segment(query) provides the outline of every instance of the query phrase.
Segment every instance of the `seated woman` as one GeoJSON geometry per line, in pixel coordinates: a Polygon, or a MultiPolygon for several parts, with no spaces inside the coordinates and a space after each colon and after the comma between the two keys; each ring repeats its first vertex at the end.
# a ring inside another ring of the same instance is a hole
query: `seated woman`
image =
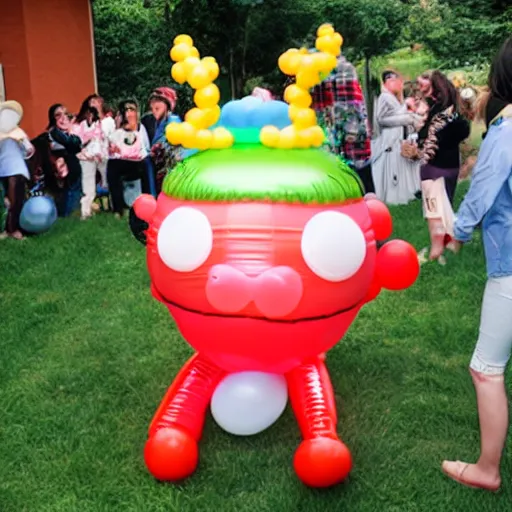
{"type": "Polygon", "coordinates": [[[123,191],[123,182],[140,180],[142,193],[150,193],[149,178],[145,160],[149,156],[150,146],[147,130],[139,121],[138,104],[133,100],[125,100],[119,106],[119,128],[113,132],[109,139],[109,158],[107,170],[107,179],[112,201],[112,209],[117,217],[121,217],[126,206],[123,191]]]}
{"type": "Polygon", "coordinates": [[[170,145],[167,140],[165,134],[165,130],[168,124],[173,121],[181,122],[180,118],[172,113],[176,106],[177,96],[176,92],[171,88],[167,87],[159,87],[152,92],[149,98],[149,104],[151,112],[142,117],[141,122],[146,128],[151,145],[150,155],[155,179],[155,196],[160,192],[163,180],[168,170],[173,168],[181,157],[180,154],[180,148],[170,145]]]}
{"type": "MultiPolygon", "coordinates": [[[[18,240],[23,239],[19,223],[20,215],[25,198],[25,187],[30,175],[25,160],[31,157],[35,150],[24,131],[20,129],[18,125],[23,115],[23,110],[20,104],[14,101],[0,103],[0,182],[3,192],[1,196],[0,215],[4,215],[7,209],[5,224],[6,235],[18,240]]],[[[0,234],[3,238],[3,225],[0,234]]]]}
{"type": "Polygon", "coordinates": [[[37,188],[43,189],[54,197],[59,217],[68,217],[79,205],[81,197],[81,167],[77,155],[82,149],[82,142],[80,138],[72,133],[72,118],[63,104],[56,104],[51,106],[48,113],[49,121],[47,131],[33,140],[37,152],[32,163],[34,180],[37,188]]]}

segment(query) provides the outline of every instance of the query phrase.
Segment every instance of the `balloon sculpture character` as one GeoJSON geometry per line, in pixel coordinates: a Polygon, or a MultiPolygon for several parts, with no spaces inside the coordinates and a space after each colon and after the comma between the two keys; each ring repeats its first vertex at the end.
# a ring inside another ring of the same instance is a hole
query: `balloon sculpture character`
{"type": "Polygon", "coordinates": [[[319,28],[316,54],[303,50],[289,50],[279,60],[281,70],[298,78],[285,92],[287,103],[250,97],[218,107],[219,90],[212,82],[220,71],[213,58],[200,59],[189,35],[178,36],[171,52],[173,77],[194,87],[196,108],[189,111],[183,123],[168,125],[168,141],[198,151],[184,160],[167,177],[158,200],[143,194],[133,206],[137,216],[145,222],[148,266],[153,296],[166,305],[187,342],[197,353],[186,363],[167,392],[152,421],[144,454],[149,471],[159,480],[178,481],[192,474],[198,463],[198,447],[208,406],[218,424],[230,433],[244,436],[258,433],[277,421],[289,398],[303,437],[294,459],[294,468],[301,481],[312,487],[328,487],[344,480],[353,466],[350,452],[337,435],[337,415],[332,387],[323,354],[341,339],[364,304],[376,298],[382,288],[397,290],[411,286],[420,272],[416,253],[408,243],[395,239],[378,248],[376,243],[390,237],[393,223],[386,207],[375,199],[364,200],[358,178],[341,160],[319,148],[324,136],[315,119],[308,90],[335,67],[342,40],[329,24],[319,28]]]}

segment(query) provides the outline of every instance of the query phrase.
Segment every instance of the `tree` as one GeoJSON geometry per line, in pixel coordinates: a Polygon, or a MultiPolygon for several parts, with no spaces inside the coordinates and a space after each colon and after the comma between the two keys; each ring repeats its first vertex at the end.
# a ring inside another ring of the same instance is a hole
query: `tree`
{"type": "Polygon", "coordinates": [[[406,30],[404,34],[409,40],[425,43],[442,62],[445,66],[455,66],[485,62],[489,60],[505,38],[512,32],[512,8],[507,0],[467,0],[463,2],[456,0],[417,0],[411,7],[406,30]]]}
{"type": "Polygon", "coordinates": [[[323,11],[326,19],[334,23],[338,31],[342,33],[345,40],[345,45],[350,49],[346,54],[353,58],[365,58],[365,80],[367,96],[367,104],[370,120],[373,120],[373,103],[370,66],[372,58],[387,53],[396,48],[402,31],[408,15],[408,7],[398,0],[329,0],[325,3],[323,11]]]}

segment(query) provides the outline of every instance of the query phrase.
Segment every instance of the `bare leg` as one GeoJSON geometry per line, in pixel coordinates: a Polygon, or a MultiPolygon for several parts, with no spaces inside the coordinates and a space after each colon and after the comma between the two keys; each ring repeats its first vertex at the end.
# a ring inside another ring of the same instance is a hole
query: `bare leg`
{"type": "Polygon", "coordinates": [[[429,218],[428,221],[429,230],[431,242],[431,248],[429,258],[431,260],[437,260],[443,254],[444,250],[444,241],[446,233],[441,219],[435,219],[429,218]]]}
{"type": "Polygon", "coordinates": [[[454,474],[461,483],[489,490],[497,490],[501,485],[500,470],[500,462],[505,443],[508,427],[508,403],[505,388],[503,375],[490,376],[471,370],[477,396],[481,441],[481,451],[477,464],[470,464],[444,461],[443,468],[450,476],[454,474]]]}

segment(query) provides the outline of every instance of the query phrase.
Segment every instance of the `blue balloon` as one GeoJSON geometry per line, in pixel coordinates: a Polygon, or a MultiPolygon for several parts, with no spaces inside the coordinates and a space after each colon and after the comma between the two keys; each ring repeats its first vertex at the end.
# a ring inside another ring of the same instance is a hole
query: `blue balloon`
{"type": "Polygon", "coordinates": [[[291,121],[289,117],[289,107],[287,103],[280,101],[273,100],[273,101],[264,102],[253,114],[252,119],[252,123],[254,127],[261,128],[264,126],[269,125],[277,127],[278,129],[282,129],[291,124],[291,121]]]}
{"type": "Polygon", "coordinates": [[[225,104],[221,111],[221,115],[218,125],[230,128],[261,128],[267,125],[272,125],[280,129],[290,125],[291,121],[288,114],[289,108],[288,104],[284,102],[275,100],[265,102],[259,98],[251,96],[247,96],[240,100],[234,100],[225,104]]]}
{"type": "Polygon", "coordinates": [[[57,219],[57,209],[55,203],[52,198],[45,196],[36,196],[27,200],[23,206],[20,216],[20,227],[26,232],[36,234],[42,233],[50,229],[57,219]]]}

